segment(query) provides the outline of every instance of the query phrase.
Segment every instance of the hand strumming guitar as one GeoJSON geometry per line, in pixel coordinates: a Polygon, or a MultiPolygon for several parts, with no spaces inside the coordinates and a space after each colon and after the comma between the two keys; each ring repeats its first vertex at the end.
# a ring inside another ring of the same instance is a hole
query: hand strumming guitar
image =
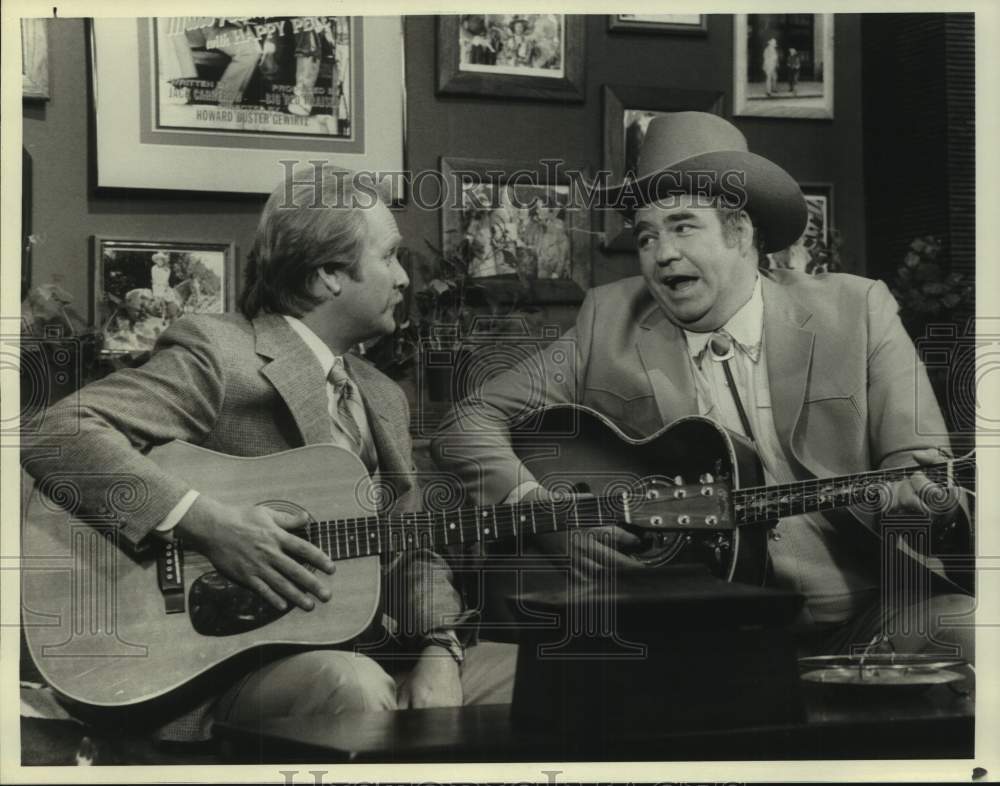
{"type": "MultiPolygon", "coordinates": [[[[585,531],[573,532],[568,531],[535,535],[533,539],[539,550],[547,554],[558,556],[572,555],[571,563],[578,578],[592,578],[597,574],[612,567],[616,569],[635,569],[641,565],[626,552],[639,546],[641,542],[637,536],[616,525],[587,527],[585,531]]],[[[526,493],[521,501],[558,501],[555,497],[542,486],[537,486],[526,493]]]]}
{"type": "Polygon", "coordinates": [[[287,530],[306,525],[308,518],[303,514],[294,516],[260,506],[243,508],[224,505],[201,494],[175,528],[177,532],[210,560],[219,571],[229,578],[257,591],[277,609],[284,610],[289,602],[309,611],[315,606],[310,594],[324,602],[330,599],[329,592],[307,566],[311,565],[329,574],[335,572],[335,565],[320,549],[287,530]]]}

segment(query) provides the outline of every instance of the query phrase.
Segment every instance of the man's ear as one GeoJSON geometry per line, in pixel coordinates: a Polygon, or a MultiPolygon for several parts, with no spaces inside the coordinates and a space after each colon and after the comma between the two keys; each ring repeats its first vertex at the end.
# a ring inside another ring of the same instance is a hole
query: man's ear
{"type": "Polygon", "coordinates": [[[755,228],[746,210],[740,212],[739,223],[740,229],[738,243],[741,254],[745,256],[756,250],[755,228]]]}
{"type": "Polygon", "coordinates": [[[328,272],[322,267],[316,269],[316,277],[314,285],[314,294],[320,297],[340,296],[342,288],[340,277],[340,270],[328,272]]]}

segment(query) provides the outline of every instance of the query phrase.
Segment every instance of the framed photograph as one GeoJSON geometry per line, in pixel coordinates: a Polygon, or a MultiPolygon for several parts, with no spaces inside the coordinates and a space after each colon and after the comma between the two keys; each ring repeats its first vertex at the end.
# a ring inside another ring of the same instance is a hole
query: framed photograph
{"type": "Polygon", "coordinates": [[[158,336],[182,315],[192,313],[223,313],[234,308],[236,281],[235,265],[236,251],[234,243],[132,240],[114,239],[94,236],[91,250],[94,288],[94,319],[103,337],[102,354],[140,353],[151,350],[158,336]]]}
{"type": "Polygon", "coordinates": [[[821,272],[817,267],[817,252],[829,246],[834,225],[833,216],[833,185],[828,183],[804,183],[800,185],[806,201],[808,214],[807,225],[801,237],[791,246],[785,249],[768,255],[770,267],[792,269],[810,273],[821,272]]]}
{"type": "MultiPolygon", "coordinates": [[[[297,162],[321,158],[348,169],[390,173],[403,170],[404,107],[401,18],[328,16],[323,17],[229,18],[175,17],[163,18],[97,19],[92,22],[91,53],[93,60],[98,187],[210,191],[233,193],[269,193],[297,162]]],[[[394,188],[399,178],[385,177],[394,188]]]]}
{"type": "Polygon", "coordinates": [[[50,96],[49,85],[48,52],[48,19],[21,19],[22,91],[23,100],[48,100],[50,96]]]}
{"type": "Polygon", "coordinates": [[[589,210],[579,204],[578,192],[569,176],[556,173],[553,178],[538,163],[442,158],[441,170],[448,197],[442,212],[442,247],[447,254],[458,253],[468,265],[469,275],[482,284],[501,287],[524,285],[530,290],[530,303],[580,303],[591,284],[591,240],[589,210]]]}
{"type": "Polygon", "coordinates": [[[834,14],[807,14],[755,14],[735,15],[734,79],[735,115],[793,118],[833,118],[834,40],[834,14]]]}
{"type": "Polygon", "coordinates": [[[475,95],[573,102],[582,102],[585,97],[584,49],[585,31],[584,16],[577,15],[539,14],[468,14],[459,16],[441,16],[438,20],[438,59],[437,92],[446,95],[475,95]]]}
{"type": "Polygon", "coordinates": [[[609,16],[609,31],[616,32],[632,32],[662,34],[686,34],[703,35],[707,34],[707,17],[703,14],[617,14],[609,16]]]}
{"type": "MultiPolygon", "coordinates": [[[[650,120],[660,114],[692,110],[710,112],[721,115],[723,111],[723,96],[722,92],[607,85],[604,89],[604,134],[603,171],[608,177],[607,185],[611,186],[623,182],[627,173],[635,171],[643,139],[650,120]]],[[[635,251],[631,224],[617,211],[603,210],[604,248],[608,250],[635,251]]]]}

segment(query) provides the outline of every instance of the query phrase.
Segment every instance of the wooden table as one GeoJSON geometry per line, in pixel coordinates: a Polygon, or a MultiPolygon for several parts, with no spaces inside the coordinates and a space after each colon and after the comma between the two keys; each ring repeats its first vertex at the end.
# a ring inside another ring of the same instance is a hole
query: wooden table
{"type": "Polygon", "coordinates": [[[275,718],[254,725],[218,724],[217,733],[223,738],[228,756],[242,762],[334,761],[395,762],[627,761],[972,758],[974,754],[974,703],[971,697],[958,695],[946,686],[937,686],[915,695],[880,696],[877,701],[810,686],[805,689],[806,718],[803,723],[701,732],[663,732],[653,728],[625,733],[601,728],[598,718],[587,733],[525,728],[510,721],[508,704],[386,712],[358,713],[302,718],[275,718]]]}

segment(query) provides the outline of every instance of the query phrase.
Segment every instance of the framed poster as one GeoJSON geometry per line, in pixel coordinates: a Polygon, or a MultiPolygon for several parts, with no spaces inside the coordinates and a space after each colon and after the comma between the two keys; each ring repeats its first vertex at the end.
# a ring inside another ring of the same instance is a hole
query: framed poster
{"type": "Polygon", "coordinates": [[[786,118],[833,118],[834,42],[834,14],[735,14],[734,99],[734,114],[786,118]]]}
{"type": "MultiPolygon", "coordinates": [[[[402,171],[404,124],[402,34],[400,17],[214,17],[98,19],[92,21],[91,54],[93,61],[98,188],[136,188],[268,194],[296,163],[319,158],[347,169],[389,173],[402,171]]],[[[386,177],[395,188],[401,178],[386,177]]]]}
{"type": "Polygon", "coordinates": [[[48,39],[48,19],[21,19],[22,93],[22,97],[27,100],[49,100],[48,39]]]}
{"type": "MultiPolygon", "coordinates": [[[[723,110],[723,96],[721,92],[609,85],[604,87],[604,132],[603,171],[608,177],[607,185],[612,186],[623,182],[627,173],[635,171],[645,131],[651,119],[663,113],[691,110],[709,112],[721,115],[723,110]]],[[[631,224],[617,211],[605,209],[603,213],[604,227],[604,247],[609,250],[635,251],[631,224]]]]}
{"type": "Polygon", "coordinates": [[[810,273],[819,272],[822,268],[817,265],[818,252],[829,247],[834,226],[833,215],[833,185],[829,183],[801,183],[800,187],[806,200],[807,210],[807,225],[801,237],[793,244],[787,248],[768,255],[769,267],[792,269],[810,273]]]}
{"type": "Polygon", "coordinates": [[[446,95],[476,95],[572,102],[583,101],[585,97],[584,47],[585,31],[583,16],[551,14],[469,14],[457,16],[439,16],[437,37],[438,57],[437,92],[446,95]]]}
{"type": "Polygon", "coordinates": [[[233,243],[178,241],[129,240],[93,237],[91,249],[94,319],[103,337],[102,354],[138,353],[151,350],[159,335],[183,314],[224,313],[235,306],[236,275],[235,270],[236,249],[233,243]]]}
{"type": "Polygon", "coordinates": [[[449,197],[442,211],[442,247],[446,254],[459,254],[467,266],[467,275],[483,284],[525,283],[531,292],[530,301],[536,303],[578,303],[591,285],[590,211],[578,203],[576,190],[568,175],[551,178],[537,163],[453,158],[442,158],[441,173],[449,197]]]}
{"type": "Polygon", "coordinates": [[[631,32],[661,34],[686,34],[703,35],[707,34],[707,17],[703,14],[615,14],[609,16],[609,31],[616,32],[631,32]]]}

